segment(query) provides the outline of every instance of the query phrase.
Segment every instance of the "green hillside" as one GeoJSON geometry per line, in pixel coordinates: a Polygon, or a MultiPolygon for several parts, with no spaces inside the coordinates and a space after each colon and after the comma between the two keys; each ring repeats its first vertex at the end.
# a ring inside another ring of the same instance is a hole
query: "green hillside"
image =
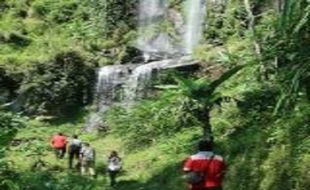
{"type": "MultiPolygon", "coordinates": [[[[193,58],[199,61],[199,70],[190,73],[179,71],[167,71],[160,74],[155,82],[151,96],[140,100],[129,109],[114,106],[103,117],[107,130],[92,134],[83,131],[90,114],[94,112],[96,99],[94,92],[96,81],[96,69],[103,66],[129,63],[142,53],[134,47],[138,34],[138,0],[65,0],[0,0],[0,190],[100,190],[105,189],[128,190],[175,190],[186,189],[182,176],[182,163],[187,156],[196,152],[197,144],[206,132],[213,135],[216,144],[215,151],[224,157],[228,167],[224,183],[224,190],[303,190],[310,189],[310,48],[310,3],[306,0],[251,0],[209,1],[206,11],[202,43],[194,49],[193,58]],[[59,131],[69,135],[78,134],[83,141],[89,142],[97,151],[96,165],[97,179],[81,175],[76,171],[67,169],[67,158],[63,160],[56,160],[49,142],[51,136],[59,131]],[[117,186],[110,188],[106,171],[106,160],[110,150],[117,150],[124,161],[124,168],[119,177],[117,186]],[[41,161],[46,165],[35,168],[34,165],[41,161]]],[[[174,39],[178,40],[177,32],[174,28],[171,19],[149,28],[145,35],[155,35],[159,27],[174,39]]],[[[182,12],[181,0],[167,0],[169,4],[168,9],[182,12]]]]}

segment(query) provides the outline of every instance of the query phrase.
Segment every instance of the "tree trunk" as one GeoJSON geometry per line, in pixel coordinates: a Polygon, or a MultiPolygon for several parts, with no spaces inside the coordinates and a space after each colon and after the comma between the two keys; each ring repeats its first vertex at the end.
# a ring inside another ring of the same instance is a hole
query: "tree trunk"
{"type": "Polygon", "coordinates": [[[200,116],[199,120],[203,123],[203,139],[208,140],[213,140],[212,127],[212,126],[210,122],[210,111],[209,109],[205,109],[200,116]]]}

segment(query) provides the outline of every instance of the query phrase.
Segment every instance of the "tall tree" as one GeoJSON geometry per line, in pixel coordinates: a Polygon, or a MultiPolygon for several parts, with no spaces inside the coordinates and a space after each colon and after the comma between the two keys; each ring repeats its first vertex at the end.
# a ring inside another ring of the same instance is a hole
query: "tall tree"
{"type": "Polygon", "coordinates": [[[221,85],[230,78],[243,68],[245,66],[237,66],[227,71],[218,79],[213,81],[203,78],[196,80],[187,79],[179,77],[177,77],[178,85],[174,85],[164,86],[162,88],[170,89],[174,89],[174,92],[179,96],[185,100],[186,108],[193,112],[194,116],[202,123],[203,134],[203,138],[207,140],[212,140],[213,138],[211,119],[210,113],[213,107],[219,104],[226,98],[216,91],[219,87],[221,85]]]}

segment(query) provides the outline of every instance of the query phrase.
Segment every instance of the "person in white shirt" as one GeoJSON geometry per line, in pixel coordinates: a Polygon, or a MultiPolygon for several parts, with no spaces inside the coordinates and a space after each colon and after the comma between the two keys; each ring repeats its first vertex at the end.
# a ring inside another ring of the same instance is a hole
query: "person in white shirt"
{"type": "Polygon", "coordinates": [[[117,175],[120,171],[122,168],[122,159],[119,157],[117,152],[116,151],[112,151],[108,159],[108,170],[110,181],[110,185],[113,186],[116,184],[116,179],[117,175]]]}

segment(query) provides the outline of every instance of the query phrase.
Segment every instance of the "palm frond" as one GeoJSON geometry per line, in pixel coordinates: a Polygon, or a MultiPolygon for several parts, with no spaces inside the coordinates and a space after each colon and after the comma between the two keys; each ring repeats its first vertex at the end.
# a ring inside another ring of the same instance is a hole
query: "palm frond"
{"type": "Polygon", "coordinates": [[[180,76],[176,78],[177,81],[179,85],[180,89],[186,96],[193,97],[198,88],[197,83],[196,85],[195,81],[181,77],[180,76]]]}
{"type": "Polygon", "coordinates": [[[283,32],[285,32],[286,27],[287,28],[289,21],[290,18],[289,17],[291,10],[292,4],[292,0],[285,0],[284,2],[284,6],[282,11],[281,13],[280,20],[279,24],[281,24],[277,27],[283,32]]]}
{"type": "Polygon", "coordinates": [[[302,17],[298,24],[296,26],[294,30],[295,35],[297,32],[298,34],[300,30],[307,24],[309,24],[310,18],[310,3],[305,9],[304,11],[305,13],[302,17]]]}
{"type": "Polygon", "coordinates": [[[209,94],[212,94],[216,89],[217,88],[226,81],[238,72],[246,66],[244,65],[238,65],[240,66],[236,66],[233,68],[224,73],[220,78],[216,80],[211,83],[210,84],[209,88],[208,91],[209,89],[209,94]]]}

